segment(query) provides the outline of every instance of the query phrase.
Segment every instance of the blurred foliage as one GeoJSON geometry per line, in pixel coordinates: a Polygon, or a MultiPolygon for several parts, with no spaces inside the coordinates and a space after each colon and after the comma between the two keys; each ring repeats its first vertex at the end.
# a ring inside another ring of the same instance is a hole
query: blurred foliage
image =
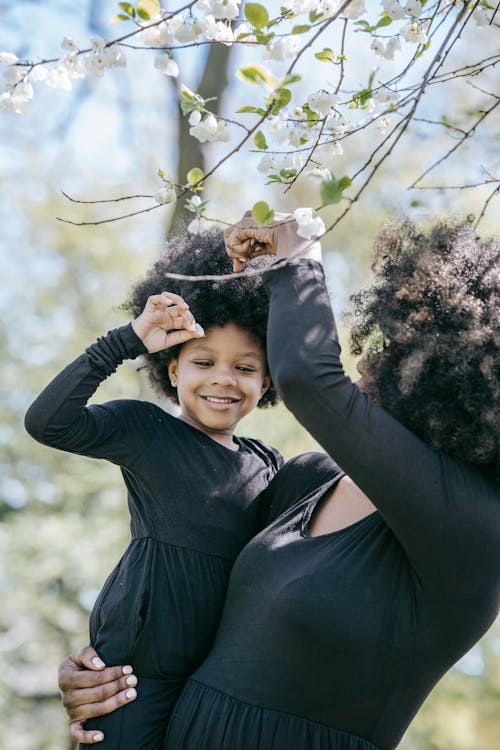
{"type": "MultiPolygon", "coordinates": [[[[141,275],[158,251],[166,215],[162,210],[127,221],[82,230],[54,220],[58,216],[94,219],[107,209],[73,207],[53,192],[59,186],[82,197],[94,198],[156,190],[155,174],[165,146],[165,164],[175,164],[176,135],[165,112],[166,90],[143,84],[141,75],[113,89],[112,78],[100,84],[100,95],[83,91],[59,105],[49,90],[22,120],[7,117],[0,121],[0,139],[10,147],[1,158],[0,249],[0,557],[0,750],[65,750],[70,748],[65,716],[58,699],[56,674],[59,661],[73,649],[87,642],[87,618],[95,596],[126,545],[129,536],[126,500],[119,469],[106,463],[65,454],[40,446],[27,436],[22,425],[25,409],[49,379],[97,336],[125,319],[118,309],[131,281],[141,275]]],[[[500,729],[500,629],[498,625],[436,686],[400,746],[401,750],[492,750],[500,729]]],[[[370,240],[383,219],[402,206],[413,215],[429,210],[477,212],[481,196],[443,194],[415,210],[401,187],[406,169],[412,171],[439,141],[422,125],[422,147],[402,153],[392,172],[353,208],[348,220],[324,240],[327,272],[337,313],[347,306],[349,291],[360,286],[367,277],[370,240]]],[[[75,3],[1,3],[0,48],[7,47],[7,32],[26,36],[16,48],[21,54],[37,39],[37,49],[54,50],[65,32],[81,35],[86,13],[75,13],[75,3]]],[[[241,434],[258,436],[282,450],[286,457],[318,447],[282,405],[272,410],[257,411],[241,424],[241,434]]],[[[243,168],[226,171],[211,183],[214,213],[234,220],[254,201],[252,179],[242,179],[243,168]]],[[[97,401],[118,397],[153,398],[133,363],[127,363],[98,390],[97,401]]],[[[280,210],[309,204],[317,198],[317,189],[298,185],[282,199],[280,210]]],[[[88,2],[90,24],[96,33],[96,13],[111,3],[88,2]]],[[[354,372],[341,325],[347,369],[354,372]]],[[[339,174],[347,166],[337,158],[339,174]]]]}

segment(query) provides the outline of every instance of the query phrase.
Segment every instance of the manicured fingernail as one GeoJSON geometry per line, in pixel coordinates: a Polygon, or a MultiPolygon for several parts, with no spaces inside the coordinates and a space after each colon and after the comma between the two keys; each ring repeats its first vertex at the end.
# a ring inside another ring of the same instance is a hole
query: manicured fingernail
{"type": "Polygon", "coordinates": [[[99,733],[100,734],[94,734],[92,738],[94,742],[99,742],[103,740],[104,739],[104,735],[99,733]]]}
{"type": "Polygon", "coordinates": [[[200,336],[205,336],[205,332],[202,326],[197,323],[196,322],[194,329],[200,336]]]}
{"type": "Polygon", "coordinates": [[[130,686],[135,686],[137,683],[137,677],[134,675],[130,675],[126,680],[126,684],[130,686]]]}
{"type": "Polygon", "coordinates": [[[131,688],[125,694],[125,695],[127,699],[131,699],[135,698],[137,694],[135,689],[131,688]]]}
{"type": "Polygon", "coordinates": [[[125,676],[126,674],[130,674],[134,671],[133,670],[132,666],[128,665],[126,665],[122,667],[122,672],[125,676]]]}
{"type": "Polygon", "coordinates": [[[97,656],[92,659],[92,663],[97,667],[105,667],[105,663],[98,657],[97,656]]]}

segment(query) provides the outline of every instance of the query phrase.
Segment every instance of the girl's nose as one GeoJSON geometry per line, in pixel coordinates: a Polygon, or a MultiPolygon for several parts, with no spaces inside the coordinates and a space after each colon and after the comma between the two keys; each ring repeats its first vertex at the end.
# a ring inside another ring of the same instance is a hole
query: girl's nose
{"type": "Polygon", "coordinates": [[[212,369],[211,374],[211,379],[213,384],[224,386],[231,386],[236,384],[236,379],[234,371],[230,368],[221,367],[217,367],[212,369]]]}

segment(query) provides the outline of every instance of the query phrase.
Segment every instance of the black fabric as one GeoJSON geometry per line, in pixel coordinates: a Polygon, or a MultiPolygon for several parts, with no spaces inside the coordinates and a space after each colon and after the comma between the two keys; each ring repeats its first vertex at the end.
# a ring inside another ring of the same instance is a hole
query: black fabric
{"type": "Polygon", "coordinates": [[[236,438],[240,450],[232,451],[151,403],[132,400],[118,400],[99,405],[85,406],[101,381],[111,374],[123,360],[145,352],[131,325],[109,332],[55,378],[32,405],[26,416],[26,426],[31,435],[45,444],[67,451],[110,460],[120,466],[128,492],[132,540],[120,561],[107,580],[92,611],[90,622],[90,641],[107,664],[132,664],[139,679],[139,703],[122,708],[112,717],[88,722],[93,729],[101,727],[107,732],[103,747],[124,750],[154,750],[152,736],[159,737],[185,678],[199,665],[209,648],[217,627],[233,560],[244,545],[261,527],[258,494],[265,488],[283,461],[279,453],[256,440],[236,438]],[[158,719],[157,729],[150,724],[154,716],[158,719]]]}
{"type": "Polygon", "coordinates": [[[301,260],[266,273],[271,295],[268,354],[272,376],[288,407],[338,464],[321,454],[305,455],[286,464],[263,494],[270,524],[244,548],[233,567],[223,615],[211,653],[186,685],[172,715],[164,750],[389,750],[395,747],[427,694],[441,676],[488,628],[497,613],[500,563],[500,499],[498,488],[479,471],[434,451],[375,404],[344,376],[335,326],[320,264],[301,260]],[[344,470],[378,507],[374,513],[344,529],[312,538],[308,534],[310,518],[320,499],[339,481],[344,470]]]}

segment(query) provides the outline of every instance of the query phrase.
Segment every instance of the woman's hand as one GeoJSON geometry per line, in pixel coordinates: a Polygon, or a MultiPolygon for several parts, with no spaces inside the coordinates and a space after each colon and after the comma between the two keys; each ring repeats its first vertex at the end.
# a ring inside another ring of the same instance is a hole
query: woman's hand
{"type": "Polygon", "coordinates": [[[272,222],[263,226],[257,226],[252,216],[251,211],[247,211],[239,222],[223,231],[227,253],[233,260],[233,267],[236,272],[241,271],[247,262],[260,255],[267,254],[276,255],[277,260],[295,257],[308,258],[321,262],[321,247],[318,240],[302,238],[297,232],[298,226],[295,217],[291,214],[277,213],[272,222]]]}
{"type": "Polygon", "coordinates": [[[93,744],[104,740],[104,734],[98,730],[84,730],[83,723],[88,719],[107,714],[135,699],[137,695],[135,688],[138,679],[132,673],[132,667],[128,666],[106,667],[93,648],[88,646],[77,651],[62,661],[59,667],[58,681],[63,703],[70,720],[71,737],[76,741],[85,744],[93,744]]]}
{"type": "Polygon", "coordinates": [[[187,341],[192,338],[198,338],[204,335],[203,328],[197,324],[187,304],[181,296],[167,292],[149,297],[142,313],[131,323],[136,334],[143,342],[149,353],[154,353],[187,341]]]}

